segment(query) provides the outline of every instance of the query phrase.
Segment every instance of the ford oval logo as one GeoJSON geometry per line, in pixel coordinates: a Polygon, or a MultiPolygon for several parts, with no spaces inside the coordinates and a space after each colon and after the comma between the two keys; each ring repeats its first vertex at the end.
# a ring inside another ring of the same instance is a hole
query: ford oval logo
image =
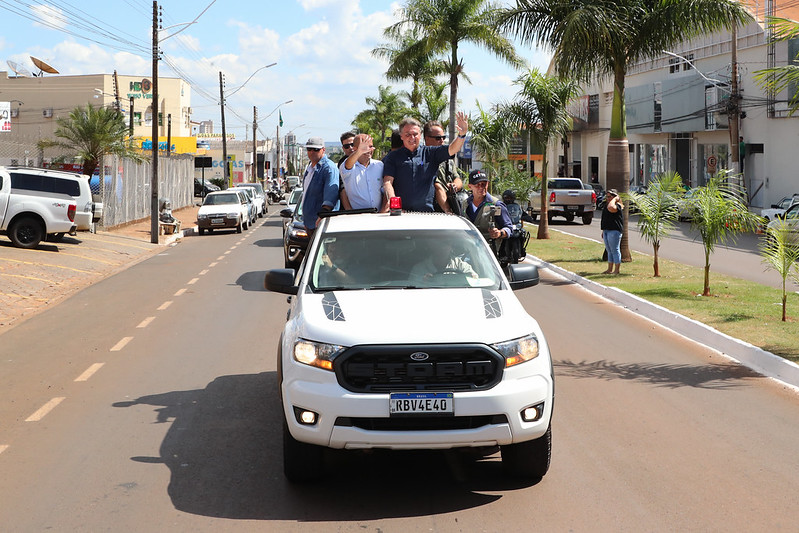
{"type": "Polygon", "coordinates": [[[429,358],[429,354],[422,352],[416,352],[412,354],[411,353],[410,358],[415,361],[424,361],[428,359],[429,358]]]}

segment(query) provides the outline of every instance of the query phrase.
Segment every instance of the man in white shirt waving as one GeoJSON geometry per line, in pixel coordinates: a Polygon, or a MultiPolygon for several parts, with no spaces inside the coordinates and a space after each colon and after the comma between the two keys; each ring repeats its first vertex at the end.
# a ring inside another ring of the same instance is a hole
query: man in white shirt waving
{"type": "Polygon", "coordinates": [[[373,141],[372,137],[366,134],[360,134],[354,137],[354,152],[340,165],[340,171],[343,187],[341,194],[341,201],[344,209],[361,209],[374,208],[380,210],[384,199],[382,188],[383,180],[383,162],[371,158],[374,151],[373,141]]]}

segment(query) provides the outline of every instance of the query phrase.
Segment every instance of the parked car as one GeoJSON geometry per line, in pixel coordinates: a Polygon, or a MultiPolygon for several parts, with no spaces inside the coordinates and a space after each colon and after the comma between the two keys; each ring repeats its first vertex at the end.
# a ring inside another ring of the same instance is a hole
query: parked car
{"type": "Polygon", "coordinates": [[[771,221],[767,224],[767,229],[774,230],[784,224],[790,233],[789,242],[795,244],[799,243],[799,203],[796,203],[786,210],[784,214],[771,221]]]}
{"type": "Polygon", "coordinates": [[[267,202],[267,198],[263,186],[259,183],[240,183],[235,186],[238,187],[245,187],[253,189],[255,196],[256,204],[260,206],[259,212],[259,216],[262,217],[268,212],[267,202]]]}
{"type": "Polygon", "coordinates": [[[324,449],[438,449],[499,446],[506,475],[530,480],[543,478],[550,465],[554,373],[547,342],[538,323],[526,311],[512,291],[538,284],[538,270],[533,264],[510,264],[507,279],[487,242],[466,218],[440,214],[406,213],[396,216],[386,214],[340,214],[324,218],[315,233],[299,274],[290,268],[267,271],[264,284],[268,290],[291,295],[289,315],[278,346],[277,371],[283,418],[283,464],[285,477],[294,482],[310,481],[324,475],[324,449]],[[466,327],[441,327],[440,318],[455,311],[466,327]]]}
{"type": "Polygon", "coordinates": [[[288,199],[280,200],[280,204],[287,206],[280,210],[281,217],[283,217],[283,231],[284,235],[287,226],[290,222],[295,209],[302,197],[303,188],[297,187],[288,194],[288,199]]]}
{"type": "Polygon", "coordinates": [[[203,204],[198,210],[197,221],[199,234],[203,235],[207,230],[210,234],[216,229],[235,229],[237,233],[241,233],[242,229],[246,230],[249,226],[250,214],[250,208],[247,198],[242,191],[229,190],[212,192],[205,197],[203,204]]]}
{"type": "MultiPolygon", "coordinates": [[[[576,217],[580,217],[584,225],[588,225],[592,222],[596,204],[595,193],[591,190],[585,190],[584,185],[580,179],[559,177],[547,180],[547,185],[549,194],[547,212],[549,222],[556,216],[561,216],[571,223],[576,217]]],[[[529,211],[534,220],[541,214],[541,198],[540,191],[533,191],[529,199],[530,205],[529,211]]]]}
{"type": "Polygon", "coordinates": [[[679,206],[679,210],[678,219],[681,221],[691,221],[693,218],[693,212],[694,210],[692,206],[691,201],[693,197],[697,192],[697,188],[691,188],[685,193],[680,201],[679,206]]]}
{"type": "Polygon", "coordinates": [[[281,210],[281,215],[286,220],[284,228],[284,264],[285,268],[299,269],[305,256],[306,251],[310,240],[308,233],[304,225],[302,215],[302,206],[299,202],[292,213],[284,214],[287,209],[281,210]]]}
{"type": "Polygon", "coordinates": [[[287,176],[285,183],[286,192],[289,192],[296,187],[300,185],[301,181],[299,176],[287,176]]]}
{"type": "Polygon", "coordinates": [[[791,206],[799,202],[799,194],[793,194],[795,195],[783,197],[779,202],[772,204],[771,208],[763,209],[760,214],[767,222],[782,217],[791,206]]]}
{"type": "Polygon", "coordinates": [[[250,226],[256,222],[259,215],[259,211],[260,207],[256,201],[255,195],[253,190],[248,188],[241,188],[237,186],[227,190],[234,190],[243,193],[247,199],[249,210],[250,217],[249,222],[250,226]]]}
{"type": "Polygon", "coordinates": [[[194,196],[199,196],[203,197],[211,192],[215,192],[221,190],[220,187],[212,183],[206,179],[203,184],[203,180],[201,178],[195,178],[194,183],[194,196]]]}

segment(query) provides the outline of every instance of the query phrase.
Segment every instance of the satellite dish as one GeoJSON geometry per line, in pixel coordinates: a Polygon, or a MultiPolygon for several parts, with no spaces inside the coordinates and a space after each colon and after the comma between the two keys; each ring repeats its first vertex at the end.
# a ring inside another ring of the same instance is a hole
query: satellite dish
{"type": "Polygon", "coordinates": [[[40,69],[38,76],[41,76],[44,71],[51,74],[57,74],[59,73],[56,69],[45,62],[35,57],[31,56],[30,57],[31,60],[36,67],[40,69]]]}
{"type": "Polygon", "coordinates": [[[28,69],[21,65],[11,60],[7,60],[8,65],[14,73],[18,76],[24,77],[29,76],[34,76],[28,69]]]}

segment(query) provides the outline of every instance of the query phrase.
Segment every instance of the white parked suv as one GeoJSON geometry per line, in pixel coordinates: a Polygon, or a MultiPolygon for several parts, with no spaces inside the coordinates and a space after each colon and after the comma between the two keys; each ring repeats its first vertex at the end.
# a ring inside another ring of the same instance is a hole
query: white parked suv
{"type": "Polygon", "coordinates": [[[467,219],[449,215],[404,213],[397,217],[389,214],[347,214],[325,217],[315,233],[299,273],[287,268],[267,271],[264,286],[269,290],[292,295],[289,314],[278,348],[278,377],[284,417],[284,473],[291,481],[307,481],[322,475],[324,448],[353,449],[385,448],[389,449],[500,448],[503,464],[511,475],[539,479],[549,470],[554,377],[548,345],[538,323],[526,312],[512,291],[539,283],[537,267],[527,264],[510,264],[507,279],[486,242],[467,219]]]}

